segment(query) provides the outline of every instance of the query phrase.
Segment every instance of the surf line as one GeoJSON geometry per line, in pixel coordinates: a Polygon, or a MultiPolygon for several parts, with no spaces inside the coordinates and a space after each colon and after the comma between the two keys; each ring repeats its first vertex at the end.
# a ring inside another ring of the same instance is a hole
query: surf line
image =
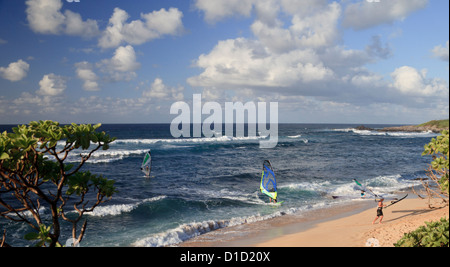
{"type": "Polygon", "coordinates": [[[247,124],[247,137],[257,137],[257,129],[259,133],[259,137],[265,137],[259,141],[260,148],[274,148],[278,143],[278,102],[269,102],[270,110],[268,111],[266,102],[248,102],[244,104],[241,102],[224,102],[225,114],[220,103],[216,102],[207,102],[202,106],[201,94],[193,94],[192,109],[191,115],[191,108],[188,103],[181,101],[173,103],[170,109],[170,115],[179,115],[172,120],[170,127],[171,134],[174,138],[187,137],[191,137],[191,121],[192,123],[192,137],[200,138],[202,135],[207,138],[216,137],[222,137],[223,121],[225,119],[225,135],[229,137],[245,137],[245,124],[247,124]],[[202,121],[203,115],[211,115],[206,118],[202,121]],[[270,121],[266,120],[269,113],[270,121]],[[269,129],[266,128],[269,123],[269,129]]]}

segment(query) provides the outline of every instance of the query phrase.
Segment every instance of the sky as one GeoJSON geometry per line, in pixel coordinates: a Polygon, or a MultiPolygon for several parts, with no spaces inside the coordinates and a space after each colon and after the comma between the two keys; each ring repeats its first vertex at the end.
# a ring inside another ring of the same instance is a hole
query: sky
{"type": "Polygon", "coordinates": [[[194,94],[202,94],[202,103],[216,102],[223,106],[228,102],[278,102],[279,123],[319,123],[416,124],[449,117],[449,1],[441,0],[176,0],[0,0],[0,124],[19,124],[37,120],[51,120],[67,123],[169,123],[177,116],[169,113],[171,106],[180,100],[192,105],[194,94]]]}

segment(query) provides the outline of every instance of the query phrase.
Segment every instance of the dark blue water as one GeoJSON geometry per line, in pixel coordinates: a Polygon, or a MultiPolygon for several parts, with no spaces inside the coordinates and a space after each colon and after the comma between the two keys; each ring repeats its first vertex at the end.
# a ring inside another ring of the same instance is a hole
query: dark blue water
{"type": "MultiPolygon", "coordinates": [[[[424,170],[431,159],[421,156],[424,146],[436,134],[428,133],[380,133],[373,131],[359,131],[354,129],[355,125],[300,124],[279,124],[279,143],[274,149],[261,149],[259,145],[261,137],[225,137],[172,139],[169,124],[135,125],[104,125],[99,129],[117,138],[108,151],[98,151],[89,161],[85,168],[96,174],[101,174],[116,181],[118,192],[111,201],[97,208],[94,213],[88,216],[88,229],[81,246],[157,246],[174,245],[201,234],[220,228],[270,219],[274,217],[300,213],[329,206],[338,205],[359,197],[359,192],[354,187],[352,179],[356,178],[374,191],[387,197],[396,197],[399,190],[405,190],[415,183],[414,179],[425,175],[424,170]],[[262,164],[266,158],[271,161],[277,175],[279,200],[285,201],[281,207],[270,206],[268,199],[259,192],[262,164]],[[146,151],[151,149],[153,158],[152,177],[148,180],[140,170],[140,165],[146,151]],[[343,196],[335,200],[331,196],[343,196]]],[[[17,245],[28,245],[27,241],[23,241],[23,235],[29,231],[28,227],[0,219],[0,230],[7,229],[9,243],[17,245]]],[[[77,162],[77,156],[71,156],[68,161],[77,162]]],[[[367,125],[376,128],[380,128],[384,125],[367,125]]],[[[9,127],[3,125],[2,131],[9,127]]]]}

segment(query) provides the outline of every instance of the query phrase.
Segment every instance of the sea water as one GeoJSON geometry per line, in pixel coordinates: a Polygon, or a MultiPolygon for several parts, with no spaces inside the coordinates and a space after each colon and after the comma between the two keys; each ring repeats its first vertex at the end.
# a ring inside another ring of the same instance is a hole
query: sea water
{"type": "MultiPolygon", "coordinates": [[[[187,138],[175,139],[170,135],[170,124],[123,124],[119,125],[104,125],[99,129],[118,139],[105,151],[96,151],[82,169],[113,179],[119,192],[108,202],[98,207],[86,217],[88,224],[86,234],[80,246],[173,246],[202,234],[226,227],[253,223],[291,214],[296,214],[335,205],[341,205],[359,198],[360,193],[351,179],[356,179],[387,198],[400,196],[398,192],[417,184],[416,178],[424,177],[430,157],[422,156],[423,148],[436,134],[428,132],[418,133],[363,131],[355,130],[356,125],[328,124],[280,124],[278,145],[272,149],[260,149],[259,142],[263,137],[237,137],[221,135],[209,138],[187,138]],[[271,161],[277,178],[279,201],[286,201],[279,208],[269,204],[269,198],[259,193],[262,165],[266,159],[271,161]],[[144,155],[150,149],[152,153],[152,172],[150,178],[145,177],[140,168],[144,155]]],[[[22,236],[31,231],[29,227],[0,218],[0,231],[7,230],[7,243],[19,246],[30,245],[22,236]]],[[[64,223],[62,240],[70,237],[70,225],[64,223]]],[[[75,163],[79,160],[79,153],[74,153],[65,161],[75,163]]],[[[381,128],[385,125],[366,125],[373,128],[381,128]]],[[[10,126],[0,126],[0,130],[10,130],[10,126]]]]}

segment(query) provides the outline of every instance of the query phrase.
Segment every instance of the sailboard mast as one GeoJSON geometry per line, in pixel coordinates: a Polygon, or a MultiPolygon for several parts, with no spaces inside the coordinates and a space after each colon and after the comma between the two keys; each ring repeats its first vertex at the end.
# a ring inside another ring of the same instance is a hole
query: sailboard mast
{"type": "Polygon", "coordinates": [[[151,165],[152,161],[151,156],[151,151],[149,151],[145,154],[141,167],[141,171],[148,177],[150,177],[151,169],[151,165]]]}
{"type": "Polygon", "coordinates": [[[262,177],[261,175],[260,191],[264,194],[268,196],[272,199],[277,200],[277,185],[274,171],[272,166],[269,160],[265,160],[263,164],[262,177]]]}

